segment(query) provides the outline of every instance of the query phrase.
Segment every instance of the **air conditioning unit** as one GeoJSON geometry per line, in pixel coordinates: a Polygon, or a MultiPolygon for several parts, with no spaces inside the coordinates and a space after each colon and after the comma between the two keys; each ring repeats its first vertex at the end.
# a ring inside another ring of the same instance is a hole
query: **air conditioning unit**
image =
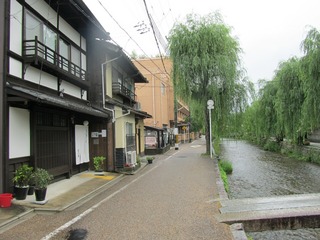
{"type": "Polygon", "coordinates": [[[137,162],[136,161],[136,151],[129,151],[128,150],[127,155],[126,163],[132,165],[132,166],[136,166],[137,162]]]}

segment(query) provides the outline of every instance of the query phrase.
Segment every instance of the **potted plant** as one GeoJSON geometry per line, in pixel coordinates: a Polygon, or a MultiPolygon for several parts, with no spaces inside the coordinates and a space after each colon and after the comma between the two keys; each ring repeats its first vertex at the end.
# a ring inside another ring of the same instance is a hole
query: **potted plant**
{"type": "Polygon", "coordinates": [[[153,156],[149,156],[146,158],[149,164],[152,164],[153,162],[154,157],[153,156]]]}
{"type": "Polygon", "coordinates": [[[18,200],[22,200],[26,199],[27,193],[28,191],[30,178],[33,170],[33,167],[30,167],[26,164],[22,164],[15,172],[13,179],[14,187],[15,198],[18,200]]]}
{"type": "Polygon", "coordinates": [[[125,163],[123,167],[124,172],[129,173],[133,173],[134,167],[134,165],[129,163],[125,163]]]}
{"type": "Polygon", "coordinates": [[[36,201],[44,201],[46,196],[47,188],[47,187],[52,179],[53,179],[53,176],[49,174],[50,173],[46,170],[41,168],[36,168],[33,174],[35,191],[35,195],[36,201]]]}
{"type": "Polygon", "coordinates": [[[103,156],[97,156],[93,158],[93,162],[95,171],[98,172],[103,172],[103,163],[106,158],[103,156]]]}
{"type": "Polygon", "coordinates": [[[136,161],[138,167],[141,167],[141,160],[139,156],[137,156],[136,161]]]}

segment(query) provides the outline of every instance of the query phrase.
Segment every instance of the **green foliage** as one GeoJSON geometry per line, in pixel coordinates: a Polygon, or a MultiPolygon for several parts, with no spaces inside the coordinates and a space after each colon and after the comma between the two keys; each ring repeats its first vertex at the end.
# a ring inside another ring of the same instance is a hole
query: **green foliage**
{"type": "MultiPolygon", "coordinates": [[[[231,28],[224,23],[219,13],[215,13],[202,17],[195,15],[188,15],[185,23],[176,23],[170,33],[169,39],[170,53],[173,63],[173,77],[175,92],[183,99],[187,102],[191,100],[196,103],[197,110],[190,111],[202,111],[201,117],[203,122],[205,122],[206,133],[209,133],[209,126],[207,104],[207,99],[213,99],[215,103],[214,109],[212,112],[212,125],[215,136],[219,136],[225,131],[228,118],[233,111],[243,111],[245,107],[247,99],[245,96],[246,92],[246,86],[244,78],[242,76],[243,71],[241,67],[239,56],[241,52],[238,41],[231,36],[231,28]]],[[[200,128],[202,124],[196,118],[197,127],[200,128]]],[[[209,144],[207,144],[207,153],[209,150],[209,144]]]]}
{"type": "Polygon", "coordinates": [[[103,163],[106,158],[103,156],[97,156],[93,158],[93,162],[95,170],[96,171],[101,171],[102,169],[103,163]]]}
{"type": "Polygon", "coordinates": [[[13,179],[12,179],[15,186],[21,187],[28,186],[29,184],[30,179],[32,174],[33,168],[34,167],[30,167],[26,164],[24,164],[20,166],[15,172],[13,179]]]}
{"type": "Polygon", "coordinates": [[[229,186],[227,174],[224,170],[220,164],[219,163],[219,167],[221,178],[223,182],[225,190],[228,194],[229,191],[229,186]]]}
{"type": "Polygon", "coordinates": [[[292,58],[287,61],[280,64],[279,70],[278,70],[274,81],[278,81],[278,89],[275,103],[277,112],[278,127],[278,133],[282,133],[288,138],[293,140],[291,141],[298,143],[303,133],[300,131],[301,127],[302,111],[302,107],[304,99],[303,84],[301,76],[301,71],[300,62],[298,58],[292,58]]]}
{"type": "Polygon", "coordinates": [[[270,140],[266,141],[266,142],[263,147],[264,150],[269,151],[276,152],[280,152],[281,148],[281,146],[278,142],[270,140]]]}
{"type": "Polygon", "coordinates": [[[221,153],[220,142],[220,138],[216,138],[215,140],[214,138],[213,145],[214,151],[216,155],[220,155],[221,153]]]}
{"type": "Polygon", "coordinates": [[[297,147],[289,150],[287,149],[280,149],[282,150],[282,154],[286,154],[287,155],[291,158],[296,159],[300,161],[310,162],[313,163],[320,164],[320,158],[319,151],[314,150],[302,151],[302,149],[297,147]]]}
{"type": "Polygon", "coordinates": [[[233,167],[231,162],[226,160],[223,160],[219,161],[219,166],[223,169],[226,174],[231,174],[233,171],[233,167]]]}
{"type": "Polygon", "coordinates": [[[305,39],[302,43],[301,47],[305,54],[305,56],[301,59],[302,63],[302,67],[304,75],[303,76],[305,99],[303,106],[303,130],[307,131],[312,130],[319,127],[320,119],[320,113],[319,109],[320,103],[320,94],[319,96],[320,88],[320,33],[316,28],[311,28],[308,33],[305,39]]]}
{"type": "Polygon", "coordinates": [[[189,104],[190,116],[192,116],[188,119],[186,120],[189,121],[191,123],[191,127],[190,131],[195,131],[193,132],[202,131],[204,132],[205,127],[205,123],[203,120],[205,117],[204,113],[203,108],[199,102],[199,101],[194,100],[190,99],[189,104]]]}
{"type": "MultiPolygon", "coordinates": [[[[242,117],[243,130],[242,135],[247,139],[262,143],[273,137],[278,143],[284,138],[298,145],[302,145],[309,132],[320,127],[320,113],[319,109],[320,103],[320,32],[314,28],[311,28],[301,46],[305,55],[301,58],[293,57],[286,61],[280,63],[273,80],[268,82],[264,81],[263,87],[260,90],[258,97],[254,103],[248,108],[242,117]]],[[[266,147],[271,149],[276,147],[267,142],[266,147]]]]}
{"type": "Polygon", "coordinates": [[[53,179],[53,176],[49,174],[50,173],[46,170],[41,168],[36,168],[33,174],[34,183],[35,185],[35,189],[43,189],[47,188],[47,187],[52,179],[53,179]]]}

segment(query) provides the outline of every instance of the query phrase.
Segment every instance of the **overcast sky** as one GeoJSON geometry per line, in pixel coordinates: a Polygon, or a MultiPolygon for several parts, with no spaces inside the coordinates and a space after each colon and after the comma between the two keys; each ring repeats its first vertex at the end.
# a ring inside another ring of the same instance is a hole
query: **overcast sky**
{"type": "MultiPolygon", "coordinates": [[[[198,0],[194,1],[178,0],[145,0],[150,14],[164,39],[168,35],[170,30],[175,22],[184,22],[186,14],[193,13],[202,15],[206,15],[212,12],[219,11],[223,17],[224,23],[232,28],[232,36],[237,38],[243,51],[242,57],[243,65],[247,71],[247,75],[251,81],[256,82],[260,79],[271,80],[278,65],[281,61],[285,61],[294,56],[303,56],[299,46],[305,37],[310,26],[320,29],[320,0],[267,0],[198,0]]],[[[124,49],[129,55],[134,51],[138,54],[146,54],[151,57],[160,54],[154,38],[152,30],[142,35],[135,26],[144,21],[148,28],[150,25],[145,9],[144,0],[83,0],[95,15],[100,22],[110,34],[112,39],[124,49]]],[[[159,45],[161,51],[164,52],[161,45],[159,45]]]]}

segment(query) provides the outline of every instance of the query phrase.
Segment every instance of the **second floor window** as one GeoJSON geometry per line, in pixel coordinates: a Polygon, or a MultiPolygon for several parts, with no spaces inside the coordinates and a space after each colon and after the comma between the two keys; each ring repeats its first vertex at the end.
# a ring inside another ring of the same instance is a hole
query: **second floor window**
{"type": "Polygon", "coordinates": [[[55,52],[56,48],[57,34],[51,29],[45,25],[37,18],[28,12],[26,14],[26,27],[25,36],[26,40],[34,40],[37,35],[38,39],[38,40],[50,48],[55,52]]]}
{"type": "MultiPolygon", "coordinates": [[[[30,13],[26,11],[25,30],[25,36],[26,40],[33,40],[37,37],[39,41],[45,45],[50,49],[47,54],[51,55],[46,59],[52,63],[54,62],[54,52],[56,51],[56,47],[57,35],[54,31],[45,25],[37,18],[30,13]]],[[[43,55],[44,50],[43,48],[41,53],[40,51],[40,55],[43,55]]]]}
{"type": "Polygon", "coordinates": [[[63,38],[57,35],[57,33],[43,22],[28,11],[26,11],[25,18],[25,40],[33,40],[37,37],[38,41],[43,44],[43,45],[38,46],[38,55],[41,57],[45,57],[46,60],[54,64],[58,64],[60,68],[70,72],[75,75],[79,77],[84,74],[81,71],[81,65],[86,62],[86,54],[82,53],[79,47],[72,44],[63,38]],[[59,56],[58,59],[56,53],[58,52],[59,56]],[[46,48],[46,52],[43,46],[44,44],[46,48]],[[46,56],[42,55],[46,54],[46,56]]]}
{"type": "Polygon", "coordinates": [[[60,39],[59,42],[59,53],[62,57],[62,59],[60,61],[61,66],[59,66],[65,70],[68,70],[68,64],[64,64],[70,59],[70,46],[67,42],[62,39],[60,39]]]}

